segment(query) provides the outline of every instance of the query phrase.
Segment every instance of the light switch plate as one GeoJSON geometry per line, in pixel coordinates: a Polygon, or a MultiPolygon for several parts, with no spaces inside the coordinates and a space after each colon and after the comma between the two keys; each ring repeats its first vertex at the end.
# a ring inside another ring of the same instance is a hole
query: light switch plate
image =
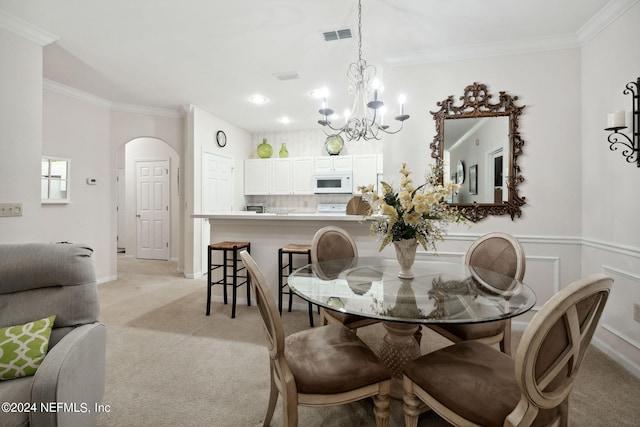
{"type": "Polygon", "coordinates": [[[13,217],[22,216],[22,203],[0,203],[0,217],[13,217]]]}

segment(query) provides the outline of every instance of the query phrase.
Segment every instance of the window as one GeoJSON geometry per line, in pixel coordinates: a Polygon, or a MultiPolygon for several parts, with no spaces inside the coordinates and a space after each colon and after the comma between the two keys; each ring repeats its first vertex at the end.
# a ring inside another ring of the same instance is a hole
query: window
{"type": "Polygon", "coordinates": [[[70,161],[66,159],[43,156],[41,164],[41,199],[42,203],[69,203],[69,167],[70,161]]]}

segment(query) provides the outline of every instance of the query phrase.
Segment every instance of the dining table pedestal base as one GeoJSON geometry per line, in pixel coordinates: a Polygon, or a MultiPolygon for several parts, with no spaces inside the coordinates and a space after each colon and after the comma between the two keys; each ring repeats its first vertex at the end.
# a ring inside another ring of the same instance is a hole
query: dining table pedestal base
{"type": "Polygon", "coordinates": [[[419,325],[390,322],[382,322],[387,332],[384,337],[380,350],[380,357],[383,362],[388,367],[392,374],[391,398],[402,399],[403,395],[402,380],[403,371],[407,363],[415,359],[420,356],[420,347],[414,335],[419,329],[419,325]]]}

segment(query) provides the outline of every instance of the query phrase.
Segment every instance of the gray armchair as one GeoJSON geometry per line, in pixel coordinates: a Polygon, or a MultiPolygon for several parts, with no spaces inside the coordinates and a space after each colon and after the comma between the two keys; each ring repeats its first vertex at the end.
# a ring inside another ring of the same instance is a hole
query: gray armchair
{"type": "Polygon", "coordinates": [[[104,395],[105,375],[106,327],[98,322],[99,308],[94,267],[91,256],[93,251],[84,245],[68,244],[0,244],[0,328],[24,324],[56,314],[50,339],[48,352],[34,375],[0,381],[0,402],[32,403],[37,410],[31,411],[0,411],[0,426],[36,426],[57,427],[88,426],[93,424],[96,414],[96,405],[100,403],[104,395]],[[51,406],[51,402],[59,404],[48,411],[43,411],[41,403],[51,406]]]}

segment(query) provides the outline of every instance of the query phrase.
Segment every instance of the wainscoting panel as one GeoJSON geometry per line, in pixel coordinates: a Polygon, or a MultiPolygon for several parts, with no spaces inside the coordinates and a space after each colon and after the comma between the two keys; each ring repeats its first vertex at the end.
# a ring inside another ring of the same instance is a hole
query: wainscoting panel
{"type": "Polygon", "coordinates": [[[601,326],[640,351],[640,323],[634,320],[634,304],[640,303],[640,276],[608,265],[602,265],[602,273],[614,278],[614,284],[607,304],[607,308],[615,306],[616,310],[608,310],[606,308],[601,320],[601,326]]]}
{"type": "Polygon", "coordinates": [[[550,298],[561,289],[560,278],[560,257],[530,256],[526,256],[526,270],[524,279],[524,283],[533,289],[537,299],[535,309],[538,310],[550,298]]]}

